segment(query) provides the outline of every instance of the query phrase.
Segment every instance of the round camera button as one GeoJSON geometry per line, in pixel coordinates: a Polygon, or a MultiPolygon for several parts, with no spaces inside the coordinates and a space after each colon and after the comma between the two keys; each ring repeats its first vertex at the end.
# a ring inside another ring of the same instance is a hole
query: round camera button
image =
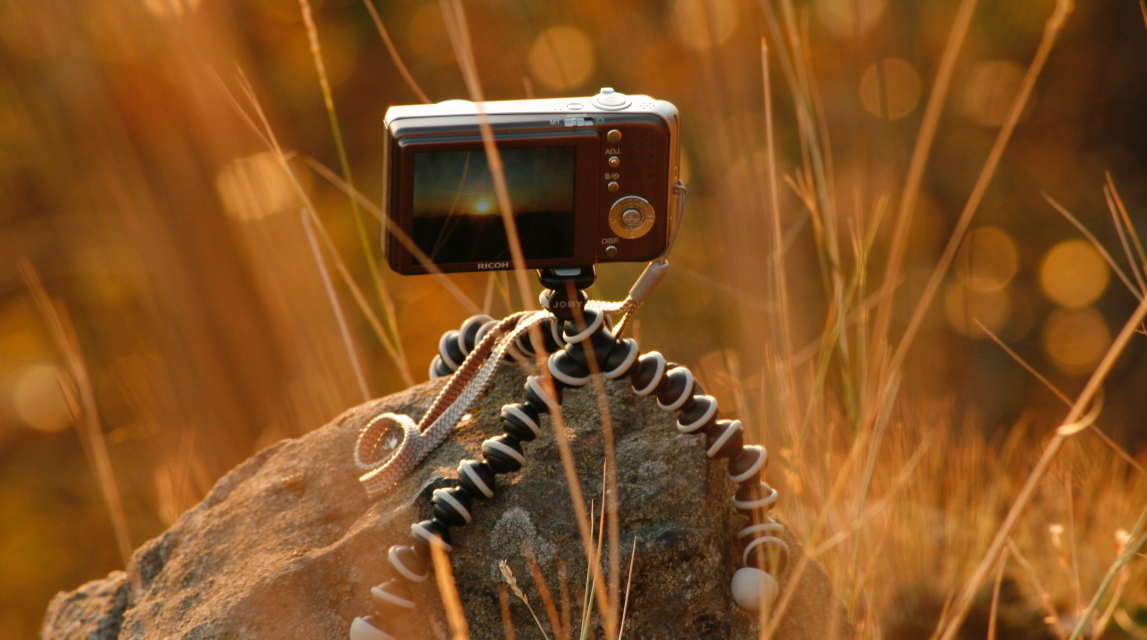
{"type": "Polygon", "coordinates": [[[624,109],[630,105],[630,99],[624,94],[616,92],[611,88],[606,87],[601,89],[599,93],[592,98],[592,103],[598,108],[609,111],[624,109]]]}
{"type": "Polygon", "coordinates": [[[611,192],[617,192],[619,189],[619,185],[617,181],[612,181],[607,184],[607,189],[611,192]]]}
{"type": "Polygon", "coordinates": [[[607,162],[610,167],[618,167],[620,164],[620,158],[617,156],[612,156],[608,158],[607,162]]]}
{"type": "Polygon", "coordinates": [[[619,142],[622,138],[622,132],[616,129],[614,129],[607,132],[607,140],[611,143],[615,143],[619,142]]]}
{"type": "Polygon", "coordinates": [[[644,214],[639,210],[635,208],[629,208],[622,212],[620,219],[621,225],[627,229],[633,230],[640,227],[644,219],[644,214]]]}
{"type": "Polygon", "coordinates": [[[627,196],[619,199],[611,206],[608,216],[608,221],[611,229],[618,237],[626,239],[635,239],[644,236],[653,228],[656,216],[653,206],[646,199],[636,196],[627,196]]]}
{"type": "Polygon", "coordinates": [[[615,257],[618,253],[618,249],[616,245],[610,245],[605,248],[605,255],[610,258],[615,257]]]}

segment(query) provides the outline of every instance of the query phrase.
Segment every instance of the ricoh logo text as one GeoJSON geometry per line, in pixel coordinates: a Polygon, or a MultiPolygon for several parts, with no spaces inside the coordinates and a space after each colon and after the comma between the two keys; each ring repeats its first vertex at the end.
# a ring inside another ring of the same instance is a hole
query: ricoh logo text
{"type": "Polygon", "coordinates": [[[508,261],[502,261],[498,262],[482,262],[477,264],[477,270],[485,270],[504,269],[509,268],[510,264],[508,261]]]}

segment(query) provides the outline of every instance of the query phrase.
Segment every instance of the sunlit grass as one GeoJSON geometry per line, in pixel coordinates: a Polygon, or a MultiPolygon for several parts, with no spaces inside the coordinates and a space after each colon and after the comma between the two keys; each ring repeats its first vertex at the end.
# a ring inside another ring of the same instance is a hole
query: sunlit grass
{"type": "MultiPolygon", "coordinates": [[[[595,83],[671,99],[683,110],[691,190],[689,218],[669,282],[633,325],[642,345],[684,362],[772,455],[770,480],[784,496],[777,511],[828,573],[862,640],[888,637],[900,616],[916,605],[935,638],[950,639],[969,612],[1007,628],[1020,608],[1037,629],[1072,639],[1118,627],[1131,637],[1147,637],[1143,453],[1123,449],[1118,408],[1102,381],[1121,353],[1141,350],[1147,259],[1136,225],[1143,186],[1123,167],[1093,185],[1054,181],[1023,189],[1013,167],[1033,159],[1013,149],[1028,114],[1056,98],[1038,90],[1057,63],[1051,56],[1071,4],[1020,3],[1004,18],[1028,26],[1010,59],[991,64],[1016,76],[1017,96],[977,107],[976,128],[963,125],[956,105],[996,52],[998,9],[968,0],[944,8],[942,29],[922,7],[912,47],[868,42],[883,21],[908,20],[893,3],[854,3],[874,15],[852,16],[842,2],[667,3],[662,17],[633,16],[624,6],[598,12],[436,2],[406,8],[363,2],[374,28],[326,36],[333,21],[368,25],[358,4],[303,2],[248,9],[261,17],[236,25],[195,2],[167,12],[103,3],[72,23],[48,6],[6,10],[0,41],[18,69],[64,69],[21,86],[0,81],[3,176],[35,175],[37,188],[10,196],[23,215],[0,241],[13,260],[26,254],[45,283],[11,286],[13,298],[35,297],[44,318],[30,325],[6,301],[0,308],[0,386],[28,402],[36,398],[33,365],[56,360],[68,379],[47,393],[66,396],[94,470],[68,470],[101,487],[113,545],[125,563],[134,542],[155,535],[255,447],[312,429],[350,404],[419,382],[440,333],[470,314],[533,306],[533,282],[527,273],[400,279],[378,269],[380,119],[386,105],[438,97],[518,97],[531,91],[593,93],[595,83]],[[1081,294],[1082,311],[1108,331],[1095,356],[1068,362],[1040,344],[1045,296],[1032,275],[1064,241],[1091,248],[1104,281],[1081,294]],[[1015,264],[994,290],[1009,304],[999,318],[976,317],[975,266],[961,274],[962,257],[990,245],[975,220],[1015,245],[1015,264]],[[941,387],[928,387],[929,353],[965,363],[984,344],[1021,372],[944,369],[941,387]],[[996,378],[1021,408],[1003,418],[962,404],[960,388],[996,378]],[[922,81],[923,110],[879,93],[889,68],[922,81]],[[1074,228],[1044,238],[1018,221],[1061,219],[1074,228]],[[575,69],[555,41],[592,46],[575,69]],[[357,68],[329,78],[322,49],[357,68]],[[237,61],[244,75],[216,82],[198,68],[233,69],[237,61]],[[1029,378],[1068,407],[1066,414],[1025,387],[1029,378]],[[59,302],[77,331],[60,333],[59,302]],[[993,189],[1033,196],[1016,206],[993,189]],[[1012,322],[1023,308],[1033,317],[1022,332],[1012,322]],[[958,173],[961,191],[940,180],[958,173]],[[438,52],[399,60],[402,51],[438,52]],[[1022,602],[1004,597],[1014,583],[1022,602]]],[[[535,618],[558,638],[588,633],[596,611],[608,637],[624,636],[624,619],[642,614],[626,601],[625,526],[615,491],[588,509],[557,412],[555,431],[587,557],[560,559],[567,566],[588,566],[586,598],[572,605],[565,577],[533,573],[545,613],[535,618]]],[[[63,448],[0,405],[0,445],[63,448]]],[[[465,637],[466,624],[442,557],[435,558],[455,637],[465,637]]],[[[595,293],[626,290],[632,270],[603,266],[595,293]]],[[[69,589],[110,569],[94,562],[51,582],[51,589],[69,589]]],[[[26,636],[43,606],[37,600],[0,636],[26,636]]],[[[56,493],[59,503],[39,506],[67,524],[75,514],[56,493]]],[[[1060,159],[1046,158],[1049,175],[1063,176],[1060,159]]],[[[12,540],[36,538],[14,522],[12,540]]],[[[1079,47],[1064,54],[1077,62],[1089,54],[1079,47]]],[[[617,488],[612,462],[602,484],[617,488]]]]}

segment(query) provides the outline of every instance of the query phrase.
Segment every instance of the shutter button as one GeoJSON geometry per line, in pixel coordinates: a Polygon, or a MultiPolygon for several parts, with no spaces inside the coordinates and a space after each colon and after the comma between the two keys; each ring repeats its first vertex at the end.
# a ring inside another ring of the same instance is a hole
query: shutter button
{"type": "Polygon", "coordinates": [[[592,98],[592,103],[598,108],[609,111],[624,109],[630,105],[630,99],[624,94],[615,92],[612,88],[607,87],[602,89],[599,93],[592,98]]]}

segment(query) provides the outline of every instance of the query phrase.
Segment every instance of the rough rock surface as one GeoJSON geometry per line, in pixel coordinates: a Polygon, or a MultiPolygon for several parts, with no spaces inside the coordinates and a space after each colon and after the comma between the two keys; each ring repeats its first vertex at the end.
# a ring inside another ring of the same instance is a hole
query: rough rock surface
{"type": "MultiPolygon", "coordinates": [[[[440,478],[453,478],[459,459],[478,456],[480,441],[498,432],[500,405],[521,400],[523,377],[519,371],[503,370],[454,435],[402,484],[372,503],[358,484],[351,453],[358,430],[377,412],[403,412],[419,420],[441,383],[429,383],[349,410],[330,424],[299,439],[282,441],[258,453],[223,477],[201,503],[187,512],[165,533],[138,549],[129,568],[52,599],[40,636],[44,639],[345,639],[353,617],[370,612],[370,587],[388,578],[387,547],[408,542],[409,524],[429,517],[429,495],[440,478]]],[[[757,621],[736,607],[730,596],[730,579],[738,564],[734,533],[742,521],[729,502],[733,491],[722,463],[708,464],[701,437],[678,434],[672,417],[619,382],[606,384],[616,442],[624,569],[635,537],[636,553],[624,637],[628,639],[756,639],[757,621]]],[[[558,451],[546,417],[547,434],[526,446],[527,466],[518,473],[499,476],[497,494],[492,500],[476,502],[474,523],[453,531],[455,576],[473,639],[506,638],[500,611],[498,560],[506,560],[551,637],[548,616],[522,551],[531,548],[558,611],[563,611],[563,575],[576,636],[587,567],[558,451]]],[[[847,626],[825,575],[814,563],[798,579],[781,576],[783,590],[797,589],[775,638],[813,640],[848,636],[833,630],[847,626]]],[[[567,391],[563,413],[586,499],[601,495],[603,438],[593,387],[567,391]]],[[[439,596],[432,579],[416,588],[419,606],[406,620],[408,638],[450,637],[439,596]]],[[[528,640],[542,637],[526,606],[510,595],[515,637],[528,640]]]]}

